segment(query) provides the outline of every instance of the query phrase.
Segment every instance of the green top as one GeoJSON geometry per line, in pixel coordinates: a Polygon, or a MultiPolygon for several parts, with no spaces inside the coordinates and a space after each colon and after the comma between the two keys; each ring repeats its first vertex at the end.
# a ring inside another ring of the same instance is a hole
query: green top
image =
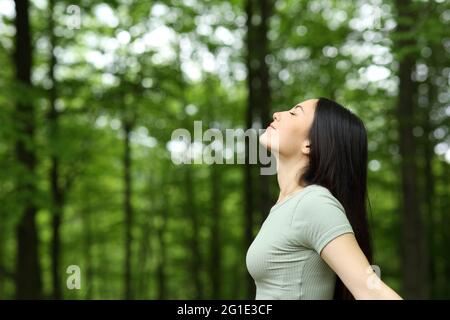
{"type": "Polygon", "coordinates": [[[246,262],[248,271],[255,281],[256,287],[256,299],[282,299],[286,300],[297,299],[333,299],[336,276],[334,272],[320,256],[321,250],[333,239],[345,233],[354,233],[352,228],[347,218],[343,207],[327,188],[314,184],[306,187],[296,192],[281,202],[272,207],[259,232],[247,251],[246,262]]]}

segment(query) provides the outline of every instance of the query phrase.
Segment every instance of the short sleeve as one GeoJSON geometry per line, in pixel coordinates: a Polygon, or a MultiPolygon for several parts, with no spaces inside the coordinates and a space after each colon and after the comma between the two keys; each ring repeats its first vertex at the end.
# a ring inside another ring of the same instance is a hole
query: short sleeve
{"type": "Polygon", "coordinates": [[[354,233],[345,213],[344,209],[340,203],[327,189],[321,187],[312,190],[301,198],[297,204],[294,211],[291,225],[293,241],[297,245],[309,248],[314,250],[320,254],[322,250],[330,241],[339,236],[346,233],[354,233]]]}

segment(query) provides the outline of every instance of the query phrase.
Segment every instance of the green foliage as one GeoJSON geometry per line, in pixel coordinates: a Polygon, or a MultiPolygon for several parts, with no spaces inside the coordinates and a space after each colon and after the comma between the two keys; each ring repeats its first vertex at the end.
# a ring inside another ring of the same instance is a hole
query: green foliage
{"type": "MultiPolygon", "coordinates": [[[[59,162],[59,183],[65,193],[61,229],[60,275],[64,299],[117,299],[123,297],[125,252],[124,178],[125,126],[131,125],[131,204],[133,213],[131,250],[132,296],[140,299],[177,298],[195,298],[197,294],[192,268],[197,265],[204,298],[212,297],[212,228],[215,209],[219,215],[221,285],[220,298],[247,298],[244,232],[244,177],[242,165],[216,165],[217,178],[209,165],[174,165],[168,146],[174,129],[184,128],[193,134],[194,121],[203,120],[203,130],[214,127],[221,130],[245,127],[247,96],[245,56],[245,1],[155,1],[77,1],[81,11],[81,28],[67,29],[68,17],[66,10],[74,1],[55,1],[53,30],[49,29],[48,1],[37,1],[30,9],[34,50],[32,86],[25,86],[15,80],[13,37],[4,26],[13,27],[13,19],[0,17],[0,158],[0,298],[13,298],[15,290],[12,277],[1,271],[14,272],[17,251],[16,228],[21,218],[24,198],[36,198],[40,261],[42,269],[44,298],[52,296],[52,213],[56,205],[52,202],[50,173],[55,156],[59,162]],[[17,104],[34,105],[36,121],[35,141],[27,141],[39,160],[35,176],[26,175],[15,157],[15,143],[24,136],[24,129],[17,120],[17,104]],[[66,267],[74,264],[82,268],[82,290],[66,289],[66,267]],[[49,43],[52,31],[55,36],[55,78],[53,82],[49,73],[51,54],[49,43]],[[17,193],[17,185],[27,181],[36,182],[37,193],[17,193]],[[57,120],[49,120],[52,88],[56,96],[57,120]],[[194,247],[202,260],[194,261],[194,247]],[[214,203],[214,191],[219,193],[218,204],[214,203]]],[[[433,177],[433,217],[424,209],[424,220],[437,235],[427,250],[435,253],[431,297],[447,299],[450,295],[449,261],[444,253],[450,242],[448,235],[448,144],[449,73],[449,2],[414,4],[419,17],[395,20],[392,1],[384,0],[380,25],[417,25],[414,31],[406,32],[364,24],[368,16],[360,17],[361,7],[371,2],[277,0],[269,24],[269,54],[266,58],[269,68],[272,93],[271,112],[286,109],[307,98],[328,96],[349,107],[364,120],[369,136],[369,195],[372,207],[371,226],[375,250],[375,263],[381,267],[383,279],[395,290],[402,290],[400,198],[401,182],[399,174],[398,116],[395,112],[398,95],[398,61],[408,55],[427,67],[426,78],[417,81],[425,86],[430,96],[415,89],[415,100],[424,102],[416,120],[418,152],[416,156],[422,171],[429,160],[433,177]],[[374,65],[387,74],[381,80],[369,72],[374,65]],[[429,125],[428,135],[418,133],[429,125]]],[[[426,176],[421,174],[417,188],[427,194],[426,176]]],[[[271,179],[271,189],[276,190],[276,179],[271,179]]]]}

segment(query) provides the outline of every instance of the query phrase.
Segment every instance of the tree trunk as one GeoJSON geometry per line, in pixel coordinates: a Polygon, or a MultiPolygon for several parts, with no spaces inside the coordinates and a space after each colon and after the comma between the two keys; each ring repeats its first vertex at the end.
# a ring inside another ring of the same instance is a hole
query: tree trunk
{"type": "MultiPolygon", "coordinates": [[[[211,220],[209,232],[210,236],[209,241],[209,272],[211,287],[211,291],[210,295],[212,299],[220,299],[222,287],[222,264],[220,228],[221,220],[221,194],[220,190],[224,187],[221,184],[221,166],[213,163],[210,167],[210,180],[211,186],[210,191],[210,208],[211,220]]],[[[213,106],[220,105],[221,102],[219,97],[214,90],[218,84],[213,80],[217,80],[213,77],[210,79],[206,79],[206,89],[209,94],[208,103],[213,106]]],[[[208,108],[206,112],[206,121],[211,124],[215,119],[215,108],[208,108]]],[[[221,158],[225,161],[223,157],[224,153],[222,149],[219,153],[221,158]]],[[[218,154],[214,151],[214,158],[218,154]]]]}
{"type": "MultiPolygon", "coordinates": [[[[448,212],[450,205],[450,188],[447,188],[450,184],[449,178],[450,176],[450,170],[449,172],[450,165],[446,161],[442,159],[441,162],[443,168],[442,176],[443,186],[448,186],[444,190],[442,197],[442,208],[441,213],[442,217],[441,234],[443,235],[443,239],[442,239],[444,246],[443,245],[444,251],[448,251],[448,245],[450,242],[450,233],[447,231],[450,230],[450,218],[448,212]]],[[[443,278],[444,282],[445,290],[443,297],[450,297],[450,260],[447,255],[443,256],[444,266],[444,276],[443,278]]]]}
{"type": "Polygon", "coordinates": [[[92,233],[92,223],[91,210],[89,204],[81,211],[81,215],[83,226],[83,249],[85,264],[86,274],[85,278],[86,288],[86,294],[85,299],[88,300],[92,299],[94,289],[93,285],[94,281],[93,276],[93,269],[92,248],[93,244],[92,233]]]}
{"type": "Polygon", "coordinates": [[[62,216],[62,206],[55,200],[54,204],[58,207],[53,208],[52,219],[52,240],[51,255],[52,265],[53,295],[53,299],[61,299],[62,297],[60,266],[61,241],[60,232],[60,228],[62,216]]]}
{"type": "Polygon", "coordinates": [[[191,273],[195,291],[195,299],[203,299],[204,292],[203,291],[203,286],[201,278],[202,266],[202,259],[200,247],[199,243],[200,229],[197,212],[195,211],[197,210],[195,200],[195,186],[192,169],[188,167],[184,167],[185,172],[186,200],[187,205],[186,209],[190,220],[192,234],[190,240],[190,247],[192,255],[191,258],[191,273]]]}
{"type": "MultiPolygon", "coordinates": [[[[273,9],[273,5],[272,0],[260,0],[255,2],[259,7],[261,22],[256,28],[256,36],[255,48],[257,55],[258,67],[257,76],[259,80],[255,83],[260,83],[260,87],[254,87],[251,89],[255,91],[255,96],[259,98],[254,107],[254,109],[259,111],[259,116],[263,129],[271,122],[270,112],[271,108],[271,93],[269,79],[269,69],[266,60],[269,53],[269,41],[267,35],[269,28],[269,19],[273,9]]],[[[271,208],[270,183],[270,177],[272,176],[259,174],[259,200],[260,220],[258,224],[260,226],[266,218],[271,208]]]]}
{"type": "MultiPolygon", "coordinates": [[[[252,66],[253,59],[252,54],[254,52],[252,46],[254,42],[254,29],[251,20],[253,16],[253,0],[247,0],[245,9],[246,11],[247,19],[246,24],[247,28],[246,43],[247,47],[246,62],[248,75],[247,76],[247,86],[248,94],[247,101],[246,124],[246,130],[251,129],[253,125],[255,98],[255,93],[252,85],[256,80],[254,69],[252,66]]],[[[246,139],[245,144],[244,184],[244,221],[245,247],[247,251],[253,241],[253,189],[252,166],[249,162],[249,143],[246,139]]],[[[254,299],[255,287],[254,281],[250,274],[246,272],[247,299],[254,299]]]]}
{"type": "Polygon", "coordinates": [[[211,204],[212,202],[211,211],[212,222],[211,229],[211,235],[210,256],[211,260],[210,264],[211,272],[210,270],[212,289],[212,299],[220,299],[221,293],[221,279],[222,275],[221,268],[221,254],[220,231],[221,202],[220,191],[221,187],[220,170],[216,165],[211,165],[211,172],[212,195],[211,204]]]}
{"type": "MultiPolygon", "coordinates": [[[[445,242],[445,236],[448,232],[439,232],[441,227],[445,225],[446,213],[447,207],[442,205],[440,193],[440,185],[448,186],[448,181],[441,181],[442,174],[439,169],[439,162],[446,163],[437,157],[434,151],[434,147],[438,141],[433,134],[434,130],[443,124],[436,123],[431,117],[432,113],[437,111],[442,106],[438,99],[440,88],[437,81],[442,73],[448,60],[445,49],[440,41],[435,42],[431,41],[428,45],[433,52],[426,62],[429,69],[427,80],[425,84],[427,89],[426,94],[427,108],[423,108],[424,133],[423,136],[424,147],[423,152],[425,162],[424,165],[423,176],[425,180],[424,187],[424,192],[425,215],[427,222],[427,239],[430,252],[429,257],[430,283],[432,289],[430,298],[434,299],[446,296],[445,292],[448,285],[448,277],[449,273],[446,274],[443,269],[444,263],[447,259],[446,247],[449,242],[445,242]]],[[[439,11],[434,6],[430,4],[429,12],[434,16],[439,15],[439,11]]]]}
{"type": "Polygon", "coordinates": [[[124,202],[125,224],[125,275],[124,298],[127,299],[132,299],[131,276],[131,263],[132,229],[132,219],[133,211],[131,201],[131,192],[132,194],[131,185],[131,158],[130,135],[133,126],[127,121],[123,121],[124,131],[124,156],[123,160],[124,174],[124,202]]]}
{"type": "MultiPolygon", "coordinates": [[[[266,61],[269,51],[268,39],[267,35],[269,27],[269,19],[273,9],[273,1],[269,0],[263,0],[259,1],[251,0],[247,0],[245,9],[247,17],[247,34],[246,43],[247,51],[246,55],[247,77],[247,87],[248,93],[246,123],[247,129],[252,128],[255,121],[259,122],[264,129],[270,123],[271,95],[269,77],[269,69],[266,61]]],[[[246,162],[244,167],[245,193],[245,230],[246,248],[250,246],[253,240],[254,208],[254,200],[252,179],[254,174],[253,167],[249,164],[248,153],[249,146],[246,142],[246,162]]],[[[256,222],[259,228],[267,216],[271,207],[270,184],[270,176],[259,174],[259,183],[258,206],[259,214],[256,222]]],[[[253,298],[255,290],[254,281],[248,273],[247,278],[247,289],[249,298],[253,298]]]]}
{"type": "MultiPolygon", "coordinates": [[[[154,250],[155,254],[157,254],[156,275],[156,281],[157,287],[156,296],[158,300],[168,299],[168,294],[167,290],[168,288],[166,275],[167,261],[167,246],[165,238],[167,232],[169,213],[171,209],[170,206],[171,201],[170,198],[170,193],[166,192],[162,194],[161,201],[158,206],[158,207],[153,210],[157,216],[153,218],[154,223],[153,226],[156,233],[157,246],[154,250]]],[[[164,187],[168,186],[170,183],[170,179],[168,176],[170,173],[169,168],[164,164],[162,164],[162,168],[158,171],[163,173],[159,184],[154,184],[164,187]]]]}
{"type": "MultiPolygon", "coordinates": [[[[142,221],[141,226],[141,236],[139,246],[139,253],[137,263],[138,277],[136,277],[135,288],[136,293],[135,296],[139,299],[148,299],[148,280],[149,282],[147,265],[148,257],[148,253],[152,251],[149,245],[150,240],[150,236],[152,232],[149,221],[150,217],[144,217],[144,221],[142,221]]],[[[152,214],[152,210],[149,210],[149,214],[152,214]]]]}
{"type": "Polygon", "coordinates": [[[401,160],[401,180],[402,196],[401,200],[402,214],[403,268],[403,281],[405,297],[412,299],[426,299],[428,295],[428,261],[418,191],[416,153],[416,140],[412,132],[415,125],[416,103],[416,87],[411,77],[415,64],[415,52],[411,51],[405,51],[405,49],[412,49],[416,44],[413,36],[408,36],[412,29],[412,25],[402,22],[413,17],[410,0],[396,0],[398,16],[398,26],[396,42],[396,49],[402,51],[399,60],[399,88],[397,108],[397,116],[399,127],[399,141],[401,160]]]}
{"type": "Polygon", "coordinates": [[[159,245],[159,258],[157,266],[158,295],[158,300],[167,299],[167,288],[165,271],[167,267],[167,252],[166,248],[165,235],[167,231],[167,226],[170,207],[169,202],[169,196],[164,192],[163,197],[164,201],[160,211],[162,220],[161,225],[157,227],[157,233],[159,245]]]}
{"type": "MultiPolygon", "coordinates": [[[[430,117],[432,110],[434,109],[436,92],[432,79],[435,78],[429,78],[427,82],[427,107],[424,111],[423,121],[424,123],[423,144],[424,166],[423,171],[424,183],[423,194],[424,210],[427,224],[426,233],[428,246],[430,251],[429,257],[429,262],[430,280],[432,292],[430,292],[432,298],[434,298],[440,285],[437,274],[436,261],[440,256],[437,250],[436,231],[436,221],[437,219],[435,209],[435,184],[436,182],[433,168],[434,158],[434,144],[435,140],[432,138],[432,134],[435,128],[430,117]]],[[[433,72],[430,72],[430,77],[432,76],[433,72]]],[[[433,66],[430,70],[434,70],[433,66]]]]}
{"type": "MultiPolygon", "coordinates": [[[[32,103],[22,101],[17,103],[16,108],[16,118],[19,130],[16,145],[16,155],[17,161],[23,171],[24,181],[18,181],[18,193],[23,196],[23,213],[17,228],[16,298],[18,299],[37,299],[41,298],[41,283],[40,266],[38,250],[38,233],[35,218],[37,210],[36,201],[36,185],[35,170],[37,162],[34,147],[35,123],[34,108],[32,103]]],[[[14,59],[16,67],[16,76],[19,83],[25,87],[31,87],[32,51],[29,18],[29,2],[26,0],[15,0],[16,16],[15,20],[16,34],[16,45],[14,59]]]]}
{"type": "MultiPolygon", "coordinates": [[[[52,238],[51,251],[53,290],[52,297],[57,300],[62,298],[61,279],[60,271],[61,247],[60,227],[63,213],[63,203],[64,193],[60,184],[61,179],[60,168],[60,161],[58,155],[58,151],[53,147],[51,148],[50,159],[51,166],[49,175],[51,190],[51,202],[52,224],[52,238]]],[[[54,0],[49,0],[49,27],[50,49],[50,56],[49,77],[52,83],[52,87],[49,91],[49,111],[47,117],[49,125],[49,140],[50,144],[54,143],[59,136],[59,115],[56,109],[57,88],[54,71],[56,64],[56,58],[54,54],[54,49],[56,46],[56,38],[54,32],[54,19],[53,15],[54,7],[54,0]]]]}

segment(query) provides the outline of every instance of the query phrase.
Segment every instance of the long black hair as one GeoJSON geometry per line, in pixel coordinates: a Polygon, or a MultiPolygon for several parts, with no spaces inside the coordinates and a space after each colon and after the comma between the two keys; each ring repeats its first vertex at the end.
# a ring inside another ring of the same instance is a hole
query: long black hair
{"type": "MultiPolygon", "coordinates": [[[[366,200],[370,204],[367,194],[367,136],[365,127],[361,119],[349,110],[334,101],[321,97],[317,102],[313,121],[309,134],[310,145],[309,164],[300,179],[301,183],[312,184],[317,184],[327,188],[343,206],[347,217],[352,227],[359,245],[371,265],[372,263],[372,247],[367,216],[366,200]]],[[[337,276],[334,294],[334,299],[352,300],[353,296],[337,276]]]]}

